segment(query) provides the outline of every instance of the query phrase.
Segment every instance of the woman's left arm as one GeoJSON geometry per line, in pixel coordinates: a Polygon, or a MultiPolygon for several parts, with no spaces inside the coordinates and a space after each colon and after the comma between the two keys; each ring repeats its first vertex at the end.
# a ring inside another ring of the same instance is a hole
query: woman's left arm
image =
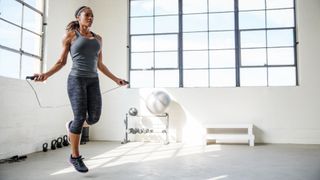
{"type": "Polygon", "coordinates": [[[127,84],[124,80],[117,77],[106,67],[102,60],[102,38],[98,35],[97,34],[97,38],[100,43],[100,50],[98,56],[98,69],[104,74],[119,85],[125,85],[127,84]]]}

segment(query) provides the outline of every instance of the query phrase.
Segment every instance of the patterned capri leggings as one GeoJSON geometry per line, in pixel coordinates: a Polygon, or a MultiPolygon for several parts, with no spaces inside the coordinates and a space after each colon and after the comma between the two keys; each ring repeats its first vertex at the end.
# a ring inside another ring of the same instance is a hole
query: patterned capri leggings
{"type": "Polygon", "coordinates": [[[72,122],[70,126],[70,132],[77,134],[81,134],[83,124],[85,120],[89,125],[94,124],[98,122],[100,118],[102,105],[101,95],[99,83],[99,77],[80,77],[69,75],[68,80],[68,94],[72,108],[74,116],[74,120],[72,122]]]}

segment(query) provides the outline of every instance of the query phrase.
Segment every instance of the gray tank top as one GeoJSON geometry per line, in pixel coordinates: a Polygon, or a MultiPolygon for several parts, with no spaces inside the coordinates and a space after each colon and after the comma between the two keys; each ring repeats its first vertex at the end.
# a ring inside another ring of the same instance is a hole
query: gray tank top
{"type": "Polygon", "coordinates": [[[72,58],[73,64],[71,70],[70,75],[76,76],[87,77],[98,77],[97,68],[98,55],[100,48],[100,44],[96,38],[96,34],[92,33],[94,37],[93,39],[90,39],[81,35],[78,31],[75,31],[76,35],[76,39],[74,41],[71,45],[70,49],[70,53],[72,58]]]}

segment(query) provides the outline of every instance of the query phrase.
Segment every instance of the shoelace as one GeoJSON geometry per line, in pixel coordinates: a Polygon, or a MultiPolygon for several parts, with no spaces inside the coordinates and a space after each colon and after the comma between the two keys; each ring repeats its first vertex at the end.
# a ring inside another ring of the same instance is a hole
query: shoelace
{"type": "Polygon", "coordinates": [[[80,157],[76,159],[76,164],[80,166],[85,166],[85,165],[83,161],[84,158],[80,157]]]}

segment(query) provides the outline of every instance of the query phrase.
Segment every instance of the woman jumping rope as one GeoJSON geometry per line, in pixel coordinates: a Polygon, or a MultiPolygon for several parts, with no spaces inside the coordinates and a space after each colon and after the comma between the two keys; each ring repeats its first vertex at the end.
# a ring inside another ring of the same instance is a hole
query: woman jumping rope
{"type": "Polygon", "coordinates": [[[121,86],[126,85],[126,81],[115,76],[109,70],[102,62],[102,39],[99,35],[92,32],[90,30],[94,17],[91,8],[86,6],[81,6],[75,13],[76,20],[69,23],[66,29],[66,34],[63,39],[63,47],[61,55],[55,65],[48,71],[44,73],[34,74],[35,78],[35,81],[44,81],[62,68],[67,63],[67,58],[69,51],[72,58],[73,64],[68,79],[68,94],[71,104],[74,116],[72,121],[67,122],[66,126],[68,131],[68,136],[71,146],[71,154],[68,161],[73,165],[76,170],[80,172],[88,172],[88,169],[84,163],[79,151],[80,135],[85,121],[90,125],[97,123],[100,117],[102,105],[101,95],[97,70],[98,69],[105,75],[121,86]]]}

